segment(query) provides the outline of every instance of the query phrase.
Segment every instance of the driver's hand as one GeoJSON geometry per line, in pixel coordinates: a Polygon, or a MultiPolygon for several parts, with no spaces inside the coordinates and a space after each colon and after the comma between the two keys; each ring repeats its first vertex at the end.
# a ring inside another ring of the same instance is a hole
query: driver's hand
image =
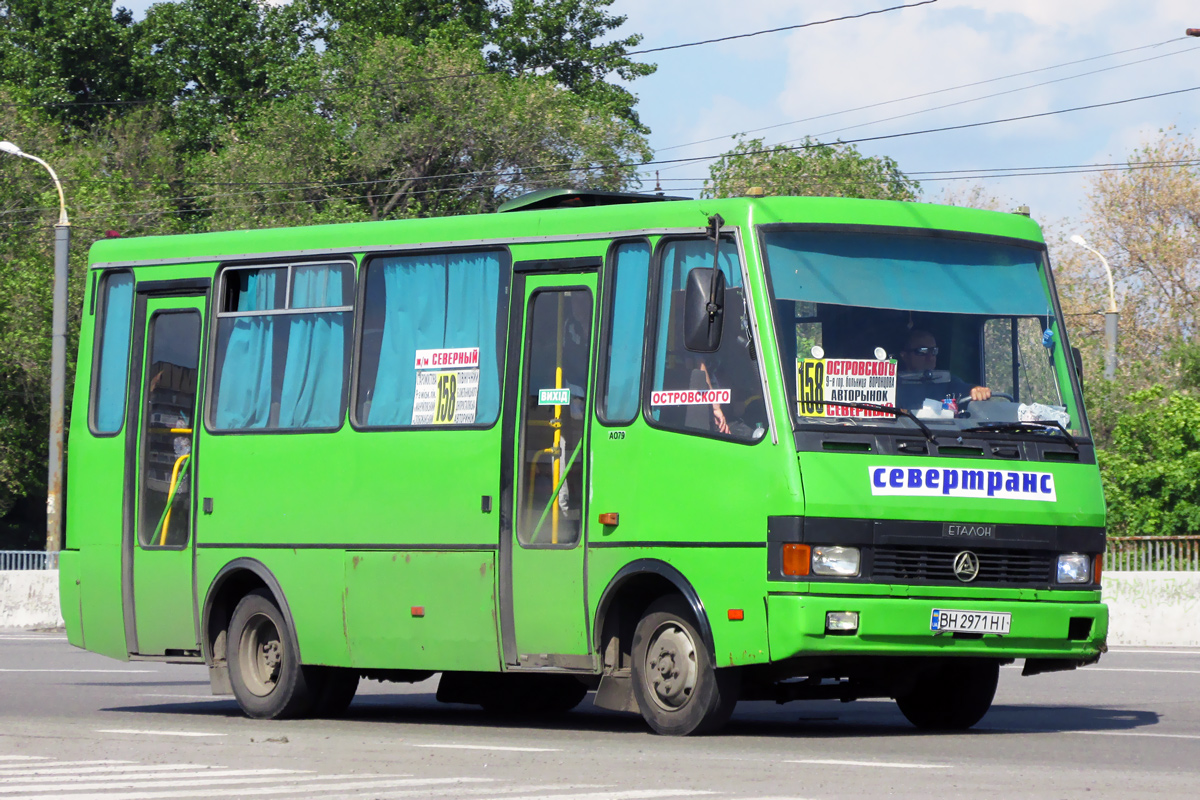
{"type": "Polygon", "coordinates": [[[730,429],[722,409],[718,406],[714,404],[713,409],[714,422],[718,431],[723,434],[730,434],[730,429]]]}
{"type": "Polygon", "coordinates": [[[976,386],[971,389],[970,396],[973,401],[981,401],[990,399],[992,394],[990,388],[982,386],[976,386]]]}

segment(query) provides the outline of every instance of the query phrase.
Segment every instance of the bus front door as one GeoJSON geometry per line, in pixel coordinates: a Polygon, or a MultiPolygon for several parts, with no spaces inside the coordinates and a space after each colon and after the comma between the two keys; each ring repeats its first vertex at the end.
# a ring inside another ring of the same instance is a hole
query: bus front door
{"type": "Polygon", "coordinates": [[[596,272],[522,275],[518,270],[513,294],[522,300],[520,370],[515,396],[506,403],[506,421],[512,432],[505,458],[511,469],[511,497],[505,499],[505,529],[502,534],[502,630],[506,662],[512,666],[588,669],[591,665],[584,582],[588,465],[588,414],[596,272]]]}
{"type": "Polygon", "coordinates": [[[198,415],[197,407],[204,296],[162,296],[161,284],[154,293],[139,291],[137,298],[130,399],[132,425],[128,426],[125,492],[123,569],[126,640],[131,655],[189,655],[198,650],[194,609],[193,554],[194,475],[193,444],[198,415]]]}

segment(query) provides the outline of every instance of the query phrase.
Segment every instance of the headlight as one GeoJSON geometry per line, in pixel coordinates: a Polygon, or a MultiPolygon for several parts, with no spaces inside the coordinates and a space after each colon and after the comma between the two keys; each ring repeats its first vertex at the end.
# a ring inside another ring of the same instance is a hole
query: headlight
{"type": "Polygon", "coordinates": [[[1065,554],[1059,556],[1057,564],[1057,582],[1064,584],[1085,584],[1090,582],[1091,574],[1090,564],[1091,559],[1088,555],[1078,554],[1065,554]]]}
{"type": "Polygon", "coordinates": [[[860,550],[855,547],[833,546],[813,546],[812,551],[812,571],[814,575],[847,577],[858,576],[860,569],[860,550]]]}

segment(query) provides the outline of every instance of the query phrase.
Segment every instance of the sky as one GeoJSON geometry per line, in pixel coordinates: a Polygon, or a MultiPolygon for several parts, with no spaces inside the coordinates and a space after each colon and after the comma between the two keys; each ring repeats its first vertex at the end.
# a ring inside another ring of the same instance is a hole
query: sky
{"type": "MultiPolygon", "coordinates": [[[[1200,4],[1187,0],[938,0],[932,3],[866,17],[641,56],[659,66],[656,73],[630,84],[658,160],[712,156],[733,147],[732,134],[779,126],[750,134],[771,144],[811,137],[824,141],[878,137],[1036,114],[1200,87],[1200,38],[1185,38],[1185,28],[1200,28],[1200,4]]],[[[1086,214],[1088,174],[1072,174],[944,180],[950,172],[1098,164],[1123,161],[1142,144],[1172,126],[1188,136],[1200,135],[1200,89],[1192,92],[1033,119],[857,143],[863,154],[893,157],[904,172],[921,181],[924,199],[937,202],[948,187],[960,194],[976,184],[1005,207],[1028,206],[1039,222],[1068,225],[1086,214]]],[[[807,23],[917,2],[907,0],[614,0],[611,10],[628,18],[620,33],[642,33],[640,50],[807,23]]],[[[646,189],[653,188],[655,167],[667,192],[695,196],[708,172],[706,161],[650,167],[646,189]]],[[[122,4],[141,17],[150,0],[125,0],[122,4]]]]}

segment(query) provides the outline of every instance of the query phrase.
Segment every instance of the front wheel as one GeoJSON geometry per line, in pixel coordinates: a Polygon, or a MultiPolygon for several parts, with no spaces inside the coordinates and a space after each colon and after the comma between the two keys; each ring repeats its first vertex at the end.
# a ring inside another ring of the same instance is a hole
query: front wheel
{"type": "Polygon", "coordinates": [[[969,729],[981,720],[990,708],[997,688],[1000,662],[995,659],[948,659],[921,675],[910,690],[896,699],[899,709],[910,722],[919,728],[929,730],[959,731],[969,729]]]}
{"type": "Polygon", "coordinates": [[[693,620],[692,612],[681,598],[673,596],[655,601],[647,610],[635,630],[632,646],[632,678],[634,694],[643,717],[655,732],[665,735],[685,735],[715,731],[727,722],[736,704],[740,686],[740,675],[735,668],[716,669],[711,655],[693,620]]]}
{"type": "Polygon", "coordinates": [[[228,631],[229,653],[228,658],[230,682],[239,705],[249,717],[264,719],[285,718],[303,716],[311,710],[313,699],[285,618],[268,591],[260,589],[246,595],[238,604],[231,618],[228,631]]]}

